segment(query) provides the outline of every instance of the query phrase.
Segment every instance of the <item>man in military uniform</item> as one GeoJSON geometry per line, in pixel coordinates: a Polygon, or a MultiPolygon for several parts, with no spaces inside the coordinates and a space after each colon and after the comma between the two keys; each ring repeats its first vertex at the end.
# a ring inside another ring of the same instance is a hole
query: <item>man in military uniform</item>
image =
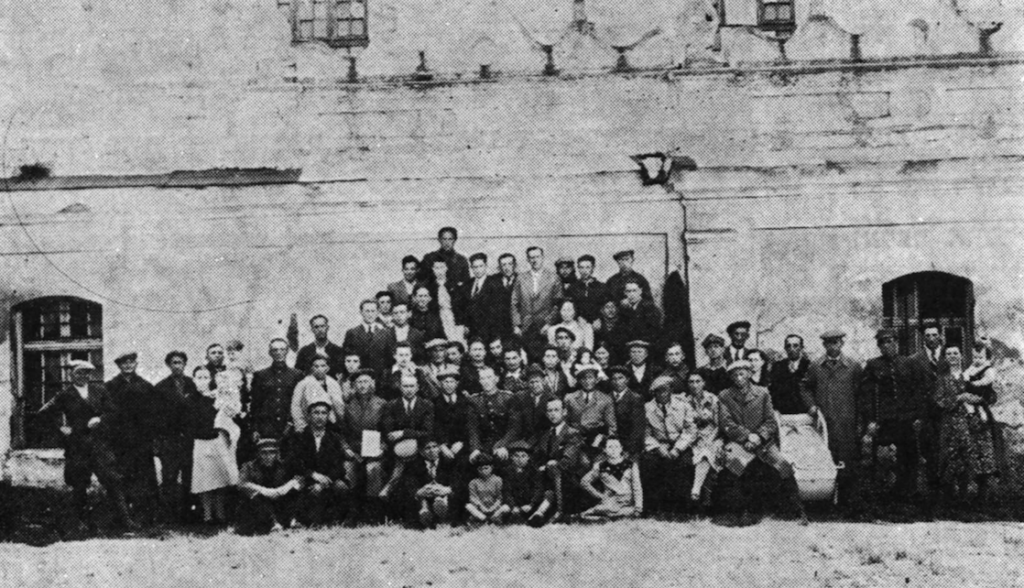
{"type": "Polygon", "coordinates": [[[184,373],[188,358],[183,351],[171,351],[165,358],[165,363],[171,371],[170,375],[155,385],[157,426],[155,445],[155,452],[161,463],[161,483],[160,494],[164,520],[184,520],[189,493],[192,465],[192,439],[189,418],[188,400],[198,393],[195,383],[184,373]]]}
{"type": "Polygon", "coordinates": [[[122,488],[122,478],[109,440],[118,434],[112,428],[111,417],[113,406],[110,396],[102,385],[88,382],[94,366],[87,361],[73,360],[69,363],[72,370],[72,382],[61,391],[38,411],[39,415],[61,414],[64,423],[60,428],[65,441],[64,481],[72,490],[72,502],[79,525],[83,528],[91,522],[87,494],[93,473],[98,478],[114,508],[118,523],[132,527],[136,526],[129,516],[122,488]]]}
{"type": "Polygon", "coordinates": [[[290,406],[294,390],[304,376],[302,372],[287,365],[288,344],[284,339],[276,338],[270,341],[268,352],[272,361],[271,365],[264,369],[254,372],[251,387],[251,403],[248,409],[252,426],[252,435],[254,443],[263,438],[284,439],[289,430],[290,406]]]}
{"type": "Polygon", "coordinates": [[[127,501],[143,524],[151,523],[155,514],[156,496],[156,475],[154,461],[154,447],[156,412],[158,405],[153,385],[136,373],[138,353],[130,352],[118,356],[114,361],[121,372],[105,384],[113,402],[112,424],[113,446],[124,483],[127,501]]]}
{"type": "Polygon", "coordinates": [[[860,417],[866,442],[872,453],[872,463],[875,463],[877,446],[896,445],[896,483],[892,493],[893,497],[904,498],[914,493],[916,488],[916,469],[919,457],[918,434],[924,422],[926,411],[926,401],[915,381],[912,364],[909,359],[898,354],[898,345],[895,332],[889,329],[881,329],[875,334],[881,356],[868,360],[864,369],[860,392],[860,417]]]}
{"type": "Polygon", "coordinates": [[[481,393],[471,396],[467,420],[469,435],[470,461],[472,462],[479,454],[490,454],[502,461],[508,460],[507,446],[512,442],[513,429],[512,424],[513,417],[512,394],[498,388],[498,379],[492,367],[484,367],[479,370],[481,393]]]}
{"type": "Polygon", "coordinates": [[[632,279],[636,281],[641,287],[642,291],[642,297],[646,300],[653,300],[651,289],[648,280],[641,274],[633,269],[634,257],[634,250],[624,250],[613,255],[613,259],[617,262],[619,269],[617,273],[608,278],[606,283],[610,297],[617,302],[623,301],[626,295],[625,288],[627,280],[632,279]]]}

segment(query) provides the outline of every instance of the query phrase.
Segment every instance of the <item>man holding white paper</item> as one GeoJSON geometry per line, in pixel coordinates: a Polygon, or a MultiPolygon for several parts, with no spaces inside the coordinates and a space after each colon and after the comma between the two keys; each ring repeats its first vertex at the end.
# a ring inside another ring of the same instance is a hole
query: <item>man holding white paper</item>
{"type": "Polygon", "coordinates": [[[363,369],[355,372],[350,376],[355,392],[354,396],[348,401],[342,421],[342,433],[350,451],[346,461],[347,479],[352,483],[353,499],[356,503],[354,511],[362,514],[367,521],[375,521],[383,512],[378,495],[383,488],[385,477],[383,456],[383,445],[380,430],[386,401],[376,395],[374,375],[372,371],[363,369]]]}

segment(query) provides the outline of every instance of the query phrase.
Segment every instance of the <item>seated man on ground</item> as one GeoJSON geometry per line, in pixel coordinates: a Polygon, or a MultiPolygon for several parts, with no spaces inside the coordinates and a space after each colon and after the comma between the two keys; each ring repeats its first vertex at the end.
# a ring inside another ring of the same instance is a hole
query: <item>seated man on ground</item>
{"type": "Polygon", "coordinates": [[[510,509],[510,517],[513,522],[525,522],[535,527],[543,526],[552,510],[555,500],[554,491],[546,487],[540,473],[530,458],[530,445],[522,440],[511,444],[509,448],[511,459],[510,463],[503,473],[503,488],[504,502],[510,509]]]}
{"type": "Polygon", "coordinates": [[[584,462],[582,467],[588,470],[593,462],[597,460],[604,438],[617,435],[617,423],[614,404],[611,397],[596,388],[598,371],[594,365],[582,365],[576,367],[577,391],[568,394],[564,400],[566,411],[566,422],[572,427],[578,430],[583,437],[583,454],[584,462]]]}
{"type": "Polygon", "coordinates": [[[740,493],[741,525],[757,523],[757,511],[763,502],[763,488],[752,480],[749,470],[753,463],[760,462],[770,467],[780,480],[786,513],[806,524],[807,520],[801,502],[792,466],[782,457],[778,444],[778,425],[768,390],[763,387],[753,385],[750,380],[754,368],[749,361],[741,359],[730,363],[728,370],[734,385],[720,394],[723,428],[727,442],[725,449],[725,467],[740,493]]]}
{"type": "Polygon", "coordinates": [[[451,462],[446,462],[440,459],[440,446],[436,440],[428,439],[424,442],[419,456],[408,465],[404,474],[407,478],[406,483],[411,493],[408,499],[420,525],[426,528],[434,528],[439,523],[449,522],[450,502],[456,480],[451,462]]]}
{"type": "Polygon", "coordinates": [[[476,459],[477,475],[469,484],[469,501],[466,505],[466,510],[470,514],[472,521],[479,523],[502,523],[511,509],[502,501],[503,487],[503,480],[494,473],[493,459],[487,454],[481,454],[476,459]]]}
{"type": "Polygon", "coordinates": [[[302,478],[290,476],[280,457],[278,440],[270,438],[261,438],[257,443],[257,457],[251,461],[244,464],[241,469],[239,487],[242,497],[239,501],[236,517],[236,533],[244,535],[264,534],[289,527],[294,516],[296,498],[302,487],[302,478]]]}
{"type": "Polygon", "coordinates": [[[639,469],[637,464],[623,455],[623,446],[617,437],[611,436],[605,440],[603,449],[605,458],[597,462],[581,480],[582,489],[600,502],[580,514],[583,519],[595,520],[614,519],[628,517],[639,517],[643,510],[643,500],[639,469]],[[600,483],[600,491],[595,487],[594,482],[600,483]]]}
{"type": "Polygon", "coordinates": [[[310,397],[307,417],[308,425],[290,444],[292,454],[288,460],[292,475],[302,478],[303,487],[299,495],[296,519],[306,526],[318,526],[342,520],[348,511],[349,487],[346,478],[346,457],[348,450],[342,437],[327,427],[331,408],[331,400],[325,395],[310,397]]]}
{"type": "Polygon", "coordinates": [[[578,511],[576,498],[579,481],[585,472],[581,467],[581,448],[583,440],[579,432],[565,422],[565,410],[563,400],[553,397],[547,403],[547,416],[551,426],[539,439],[534,448],[537,458],[538,468],[544,475],[549,488],[554,491],[557,509],[550,519],[558,522],[564,515],[573,514],[578,511]]]}

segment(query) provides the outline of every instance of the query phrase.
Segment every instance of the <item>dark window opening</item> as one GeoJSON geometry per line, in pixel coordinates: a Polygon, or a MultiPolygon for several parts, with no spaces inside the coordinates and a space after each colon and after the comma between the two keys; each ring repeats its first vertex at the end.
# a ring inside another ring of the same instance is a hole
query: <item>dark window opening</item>
{"type": "Polygon", "coordinates": [[[935,323],[939,326],[947,346],[957,346],[966,353],[974,341],[974,299],[972,282],[966,278],[938,271],[927,271],[905,275],[883,284],[883,326],[891,328],[897,332],[901,354],[907,355],[917,352],[922,346],[923,340],[920,330],[923,323],[935,323]]]}
{"type": "Polygon", "coordinates": [[[366,47],[369,43],[368,28],[368,0],[291,0],[293,43],[321,42],[336,48],[366,47]]]}

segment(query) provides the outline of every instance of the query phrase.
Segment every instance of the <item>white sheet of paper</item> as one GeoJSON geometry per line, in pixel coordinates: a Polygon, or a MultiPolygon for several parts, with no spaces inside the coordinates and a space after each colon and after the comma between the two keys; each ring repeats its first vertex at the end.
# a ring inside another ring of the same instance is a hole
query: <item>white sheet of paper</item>
{"type": "Polygon", "coordinates": [[[383,454],[381,443],[381,435],[379,431],[371,430],[365,430],[362,432],[361,451],[361,457],[379,457],[383,454]]]}

